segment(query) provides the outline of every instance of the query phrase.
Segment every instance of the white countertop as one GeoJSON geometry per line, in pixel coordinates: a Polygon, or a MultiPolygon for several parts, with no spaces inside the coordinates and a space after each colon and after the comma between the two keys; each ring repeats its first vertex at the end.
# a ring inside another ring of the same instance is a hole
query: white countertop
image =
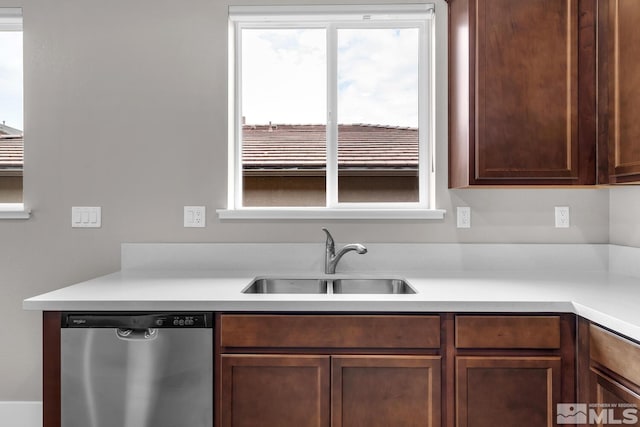
{"type": "Polygon", "coordinates": [[[163,311],[342,312],[486,312],[574,313],[640,342],[640,249],[609,245],[569,244],[562,245],[520,244],[366,244],[370,252],[364,256],[349,254],[340,262],[339,271],[382,276],[399,276],[408,280],[418,293],[395,295],[367,294],[242,294],[242,290],[258,275],[295,278],[319,276],[324,260],[324,244],[122,244],[122,271],[63,288],[24,300],[23,307],[29,310],[58,311],[163,311]]]}
{"type": "MultiPolygon", "coordinates": [[[[416,290],[417,294],[390,295],[358,294],[242,294],[242,290],[255,276],[244,273],[225,273],[206,271],[165,270],[161,271],[124,271],[101,277],[25,300],[23,308],[31,310],[75,311],[204,311],[349,312],[487,312],[574,313],[640,342],[640,278],[601,272],[489,272],[485,271],[441,272],[418,276],[404,276],[416,290]]],[[[298,273],[277,276],[306,277],[298,273]]]]}

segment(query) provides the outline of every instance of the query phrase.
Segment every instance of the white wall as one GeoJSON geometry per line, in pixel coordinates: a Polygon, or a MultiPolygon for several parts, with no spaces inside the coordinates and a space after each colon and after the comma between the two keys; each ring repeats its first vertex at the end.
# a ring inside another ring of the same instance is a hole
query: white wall
{"type": "MultiPolygon", "coordinates": [[[[227,114],[227,7],[230,1],[237,4],[262,3],[257,0],[193,0],[186,2],[174,0],[0,0],[0,6],[24,7],[25,48],[25,202],[34,212],[30,221],[0,221],[0,311],[4,314],[0,329],[0,400],[37,400],[41,398],[41,350],[40,313],[21,310],[22,299],[119,269],[120,242],[319,242],[324,239],[319,227],[329,225],[338,241],[387,242],[535,242],[606,243],[609,239],[609,190],[569,189],[448,190],[446,182],[446,131],[442,127],[437,142],[438,179],[437,186],[438,207],[449,210],[444,221],[375,221],[219,222],[213,212],[226,204],[227,114]],[[70,229],[70,207],[102,205],[102,229],[70,229]],[[182,225],[183,205],[207,205],[207,227],[185,229],[182,225]],[[564,230],[553,229],[553,206],[571,206],[572,228],[564,230]],[[456,230],[452,213],[458,205],[472,206],[472,229],[456,230]]],[[[446,123],[446,108],[440,108],[439,123],[446,123]]],[[[336,0],[315,1],[336,4],[336,0]]]]}

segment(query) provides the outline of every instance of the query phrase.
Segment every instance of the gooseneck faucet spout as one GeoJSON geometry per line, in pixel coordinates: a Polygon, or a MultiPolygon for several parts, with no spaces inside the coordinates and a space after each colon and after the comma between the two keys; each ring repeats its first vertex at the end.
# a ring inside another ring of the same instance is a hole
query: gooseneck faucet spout
{"type": "Polygon", "coordinates": [[[363,254],[367,253],[367,248],[360,244],[349,244],[340,249],[336,255],[335,248],[335,242],[328,229],[322,228],[326,235],[325,266],[325,274],[334,274],[338,263],[345,254],[350,251],[355,251],[359,254],[363,254]]]}

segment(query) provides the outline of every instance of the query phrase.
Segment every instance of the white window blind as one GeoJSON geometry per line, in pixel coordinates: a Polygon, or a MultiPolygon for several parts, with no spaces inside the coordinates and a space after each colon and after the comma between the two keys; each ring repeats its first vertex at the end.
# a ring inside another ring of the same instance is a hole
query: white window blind
{"type": "Polygon", "coordinates": [[[0,8],[0,31],[22,31],[22,8],[0,8]]]}
{"type": "Polygon", "coordinates": [[[318,21],[336,21],[347,20],[351,21],[366,20],[374,21],[379,20],[413,20],[428,19],[433,16],[434,8],[433,4],[422,3],[408,4],[386,5],[382,4],[370,5],[320,5],[298,6],[229,6],[229,17],[231,21],[256,22],[293,22],[300,23],[318,21]]]}

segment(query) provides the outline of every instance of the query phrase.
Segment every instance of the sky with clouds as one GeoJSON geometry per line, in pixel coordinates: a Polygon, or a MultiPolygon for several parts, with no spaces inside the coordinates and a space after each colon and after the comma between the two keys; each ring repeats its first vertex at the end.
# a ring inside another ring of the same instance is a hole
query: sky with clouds
{"type": "MultiPolygon", "coordinates": [[[[247,124],[265,124],[271,122],[275,124],[315,124],[326,123],[327,59],[326,34],[324,29],[297,29],[244,29],[242,36],[242,100],[243,114],[247,124]]],[[[339,29],[337,40],[338,70],[338,123],[361,123],[418,127],[418,29],[364,29],[339,29]]]]}
{"type": "Polygon", "coordinates": [[[22,33],[11,31],[0,31],[0,124],[4,121],[7,126],[23,130],[23,84],[22,47],[22,33]]]}
{"type": "MultiPolygon", "coordinates": [[[[247,29],[243,30],[242,78],[243,82],[243,114],[248,124],[265,124],[271,122],[275,124],[317,124],[326,123],[327,60],[326,33],[324,29],[247,29]]],[[[418,127],[418,29],[364,29],[339,29],[337,42],[338,68],[338,123],[361,123],[418,127]]],[[[0,32],[0,124],[3,120],[9,126],[23,130],[22,79],[22,32],[0,32]]]]}

